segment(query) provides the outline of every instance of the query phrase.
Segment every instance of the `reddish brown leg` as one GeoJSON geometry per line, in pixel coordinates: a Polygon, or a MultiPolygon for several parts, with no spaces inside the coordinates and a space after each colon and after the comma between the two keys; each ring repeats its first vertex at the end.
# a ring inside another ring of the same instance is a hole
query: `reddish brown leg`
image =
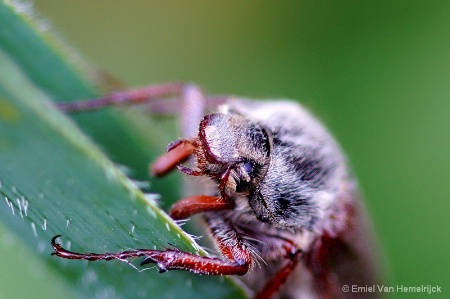
{"type": "Polygon", "coordinates": [[[58,104],[59,109],[65,112],[75,113],[80,112],[96,110],[111,106],[134,104],[140,104],[170,96],[181,95],[185,86],[184,84],[175,82],[171,83],[151,86],[138,89],[115,92],[96,99],[90,99],[82,101],[62,103],[58,104]]]}
{"type": "MultiPolygon", "coordinates": [[[[225,210],[233,209],[236,203],[223,191],[225,187],[225,183],[228,179],[230,169],[227,169],[221,178],[221,184],[219,185],[220,197],[209,196],[205,195],[197,195],[185,198],[172,205],[170,215],[174,220],[184,219],[192,215],[203,212],[225,210]]],[[[159,158],[154,163],[151,168],[152,175],[161,176],[166,174],[176,167],[184,173],[190,175],[203,175],[203,173],[183,166],[179,164],[184,160],[188,158],[195,148],[195,146],[189,140],[180,140],[173,143],[168,146],[168,152],[159,158]]]]}
{"type": "Polygon", "coordinates": [[[187,197],[173,204],[170,211],[170,215],[172,219],[177,220],[188,218],[190,216],[199,213],[209,211],[217,211],[222,210],[233,209],[235,205],[234,201],[227,198],[217,197],[202,195],[197,195],[195,196],[187,197]]]}
{"type": "Polygon", "coordinates": [[[114,92],[95,99],[88,99],[74,102],[60,103],[57,104],[60,110],[70,113],[76,113],[97,110],[112,106],[143,104],[145,110],[149,113],[163,115],[171,114],[169,115],[179,114],[181,130],[184,138],[190,137],[197,132],[198,124],[201,120],[206,109],[210,109],[215,108],[226,101],[227,97],[219,96],[205,98],[198,86],[191,84],[172,82],[163,84],[128,90],[114,92]],[[176,98],[181,97],[181,102],[176,98]]]}
{"type": "Polygon", "coordinates": [[[185,270],[199,274],[216,275],[243,275],[247,273],[252,261],[251,255],[240,236],[228,222],[219,217],[207,219],[214,240],[220,252],[225,259],[204,257],[199,256],[179,251],[178,254],[166,255],[164,251],[145,258],[140,264],[156,263],[159,269],[164,271],[174,269],[185,270]]]}
{"type": "Polygon", "coordinates": [[[184,270],[199,274],[212,275],[241,275],[246,274],[252,261],[251,255],[243,243],[241,238],[228,222],[226,222],[221,219],[216,219],[210,222],[212,233],[220,251],[226,259],[215,258],[200,256],[174,249],[169,250],[153,250],[141,249],[116,253],[104,253],[100,254],[94,253],[89,253],[83,254],[66,250],[61,245],[56,243],[57,235],[53,238],[51,243],[54,250],[53,255],[68,259],[80,259],[92,261],[101,260],[124,260],[129,258],[145,256],[141,264],[155,263],[161,273],[170,270],[184,270]]]}
{"type": "Polygon", "coordinates": [[[290,260],[288,264],[282,268],[279,272],[277,272],[273,278],[267,282],[265,286],[255,297],[255,299],[268,299],[273,297],[273,295],[277,293],[280,288],[285,282],[288,277],[295,268],[299,261],[301,255],[301,251],[297,251],[294,255],[292,255],[290,260]]]}
{"type": "Polygon", "coordinates": [[[165,175],[172,170],[179,164],[188,158],[195,148],[189,141],[184,140],[180,140],[168,146],[168,152],[157,159],[152,165],[150,170],[152,175],[159,177],[165,175]]]}
{"type": "Polygon", "coordinates": [[[261,256],[264,260],[269,262],[274,260],[276,261],[284,256],[289,262],[277,272],[274,277],[272,277],[258,293],[255,298],[260,299],[272,298],[283,285],[298,263],[301,257],[301,250],[297,248],[294,242],[289,239],[274,235],[258,232],[247,231],[246,233],[249,237],[256,238],[260,241],[254,245],[261,252],[261,256]]]}

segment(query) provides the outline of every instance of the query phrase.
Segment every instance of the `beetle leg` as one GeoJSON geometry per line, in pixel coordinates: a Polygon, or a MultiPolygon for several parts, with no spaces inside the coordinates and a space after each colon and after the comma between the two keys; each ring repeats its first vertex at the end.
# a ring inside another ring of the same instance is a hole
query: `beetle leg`
{"type": "Polygon", "coordinates": [[[56,243],[57,238],[61,237],[61,235],[57,235],[52,238],[51,243],[54,250],[52,254],[62,258],[69,259],[86,260],[91,261],[104,260],[108,261],[109,260],[125,260],[129,258],[136,257],[147,256],[148,252],[152,252],[154,250],[136,249],[138,250],[123,251],[116,253],[112,253],[108,252],[104,253],[78,253],[70,251],[62,247],[61,244],[56,243]]]}
{"type": "Polygon", "coordinates": [[[193,84],[175,82],[127,90],[114,92],[98,98],[72,102],[58,103],[57,105],[61,111],[72,113],[76,113],[97,110],[112,106],[135,105],[143,104],[146,105],[146,109],[149,113],[158,114],[180,114],[180,119],[181,131],[184,137],[188,137],[196,132],[198,124],[202,118],[207,105],[206,100],[200,88],[193,84]],[[167,97],[180,97],[181,95],[182,101],[181,106],[179,101],[168,101],[167,97]]]}
{"type": "Polygon", "coordinates": [[[266,261],[276,261],[280,260],[280,257],[285,257],[289,262],[281,268],[270,280],[266,282],[264,286],[255,297],[257,299],[272,298],[284,283],[299,262],[302,255],[302,252],[292,240],[278,235],[273,235],[259,231],[259,232],[249,230],[245,230],[245,234],[253,239],[257,238],[259,242],[254,244],[254,247],[258,249],[261,253],[261,257],[266,261]]]}
{"type": "Polygon", "coordinates": [[[184,84],[175,82],[174,83],[170,83],[145,87],[137,89],[114,92],[106,95],[99,98],[80,101],[60,103],[57,104],[60,110],[66,112],[73,113],[96,110],[111,106],[134,104],[141,104],[163,98],[163,97],[174,96],[182,94],[184,84]]]}
{"type": "Polygon", "coordinates": [[[139,249],[130,251],[122,251],[118,253],[104,253],[100,254],[94,253],[78,253],[66,250],[61,245],[56,243],[57,235],[52,239],[51,243],[54,250],[53,255],[68,259],[80,259],[92,261],[101,260],[124,260],[129,258],[145,256],[140,265],[156,263],[160,272],[164,272],[168,270],[184,270],[199,274],[212,275],[244,275],[248,270],[252,262],[252,258],[249,251],[238,234],[229,223],[221,219],[210,219],[209,223],[214,238],[220,251],[225,259],[211,257],[199,256],[191,253],[180,251],[176,249],[156,250],[139,249]]]}
{"type": "Polygon", "coordinates": [[[217,197],[202,195],[197,195],[195,196],[187,197],[173,204],[170,211],[170,215],[172,219],[177,220],[188,218],[190,216],[202,212],[211,211],[215,211],[233,209],[235,205],[234,201],[226,197],[217,197]]]}
{"type": "MultiPolygon", "coordinates": [[[[235,207],[235,201],[230,198],[226,193],[221,183],[219,187],[220,192],[220,196],[218,197],[203,195],[197,195],[185,198],[173,204],[170,211],[170,215],[172,219],[177,220],[184,219],[190,216],[198,213],[211,211],[230,210],[235,207]]],[[[229,168],[227,172],[229,174],[229,168]]]]}
{"type": "Polygon", "coordinates": [[[290,258],[300,250],[295,244],[292,240],[276,235],[265,233],[258,232],[258,233],[246,231],[246,235],[250,236],[255,239],[259,241],[255,246],[261,253],[262,258],[267,261],[273,260],[277,260],[281,257],[290,258]]]}
{"type": "Polygon", "coordinates": [[[168,146],[168,152],[157,159],[152,165],[150,170],[151,174],[158,177],[162,176],[166,174],[175,168],[175,167],[188,158],[195,148],[193,144],[186,140],[180,140],[168,146]]]}
{"type": "Polygon", "coordinates": [[[251,252],[247,249],[238,233],[234,229],[229,222],[218,217],[207,219],[214,240],[220,252],[225,259],[199,256],[179,251],[177,252],[161,251],[145,258],[141,263],[141,265],[149,263],[156,263],[159,269],[163,271],[174,269],[184,270],[199,274],[214,275],[243,275],[247,273],[252,263],[251,252]]]}
{"type": "Polygon", "coordinates": [[[171,143],[167,148],[167,153],[159,157],[151,166],[150,171],[151,175],[158,177],[163,176],[167,174],[175,168],[176,168],[185,174],[193,176],[199,176],[204,175],[204,172],[192,169],[181,164],[183,162],[189,158],[189,157],[195,149],[196,145],[192,141],[188,140],[178,140],[171,143]]]}
{"type": "Polygon", "coordinates": [[[244,275],[248,270],[248,264],[245,263],[241,264],[235,261],[227,261],[219,258],[215,258],[200,256],[189,253],[176,250],[166,250],[164,251],[156,251],[149,253],[141,263],[141,265],[152,263],[156,263],[159,271],[161,273],[171,270],[183,270],[198,274],[211,275],[244,275]]]}
{"type": "Polygon", "coordinates": [[[84,100],[80,101],[59,103],[56,104],[61,111],[69,113],[77,113],[97,110],[112,106],[135,105],[144,105],[147,112],[154,114],[164,115],[171,114],[169,115],[180,114],[180,119],[181,131],[186,138],[194,134],[197,130],[198,123],[200,122],[206,109],[212,109],[227,101],[227,97],[223,96],[216,96],[205,98],[200,88],[193,84],[175,82],[156,85],[135,89],[113,92],[98,98],[84,100]],[[176,98],[181,97],[181,102],[176,98]]]}
{"type": "Polygon", "coordinates": [[[273,296],[285,282],[288,277],[295,268],[299,261],[301,256],[301,251],[299,250],[291,256],[289,262],[275,274],[275,276],[267,282],[263,289],[255,296],[255,299],[268,299],[273,297],[273,296]]]}

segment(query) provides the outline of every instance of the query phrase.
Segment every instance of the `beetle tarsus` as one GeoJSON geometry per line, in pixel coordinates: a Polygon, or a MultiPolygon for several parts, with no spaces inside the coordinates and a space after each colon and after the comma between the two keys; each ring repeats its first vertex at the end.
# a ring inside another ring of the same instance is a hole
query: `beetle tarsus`
{"type": "Polygon", "coordinates": [[[140,263],[140,265],[143,265],[151,263],[157,263],[157,260],[156,260],[150,256],[148,256],[144,258],[140,263]]]}

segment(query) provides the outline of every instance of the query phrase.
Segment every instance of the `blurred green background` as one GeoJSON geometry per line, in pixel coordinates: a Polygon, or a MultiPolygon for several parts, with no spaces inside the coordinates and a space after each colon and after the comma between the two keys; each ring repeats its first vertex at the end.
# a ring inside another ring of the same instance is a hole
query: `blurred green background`
{"type": "MultiPolygon", "coordinates": [[[[346,151],[358,177],[389,266],[390,286],[440,285],[443,293],[433,295],[396,293],[391,297],[418,298],[450,297],[450,221],[448,215],[450,206],[450,1],[440,1],[279,1],[47,1],[36,1],[35,6],[42,18],[48,19],[54,29],[89,61],[121,80],[131,87],[176,80],[196,82],[210,93],[231,94],[254,98],[287,98],[298,99],[328,125],[346,151]]],[[[1,241],[0,246],[0,295],[15,298],[39,297],[40,289],[60,287],[58,282],[45,280],[45,269],[38,273],[23,271],[29,263],[26,250],[15,250],[11,242],[1,241]],[[23,286],[24,281],[32,285],[30,294],[23,286]]]]}

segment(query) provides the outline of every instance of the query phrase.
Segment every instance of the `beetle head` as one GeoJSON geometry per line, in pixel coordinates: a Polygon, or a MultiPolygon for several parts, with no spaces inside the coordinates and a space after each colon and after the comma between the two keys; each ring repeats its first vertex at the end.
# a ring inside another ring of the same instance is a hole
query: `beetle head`
{"type": "Polygon", "coordinates": [[[236,114],[226,114],[216,113],[205,116],[200,123],[198,137],[189,141],[194,147],[192,154],[194,161],[193,166],[189,168],[182,166],[177,167],[182,171],[191,175],[204,175],[209,177],[218,183],[220,191],[232,196],[236,194],[247,195],[255,189],[266,173],[270,160],[271,142],[268,132],[262,127],[256,123],[252,122],[240,115],[236,114]]]}

